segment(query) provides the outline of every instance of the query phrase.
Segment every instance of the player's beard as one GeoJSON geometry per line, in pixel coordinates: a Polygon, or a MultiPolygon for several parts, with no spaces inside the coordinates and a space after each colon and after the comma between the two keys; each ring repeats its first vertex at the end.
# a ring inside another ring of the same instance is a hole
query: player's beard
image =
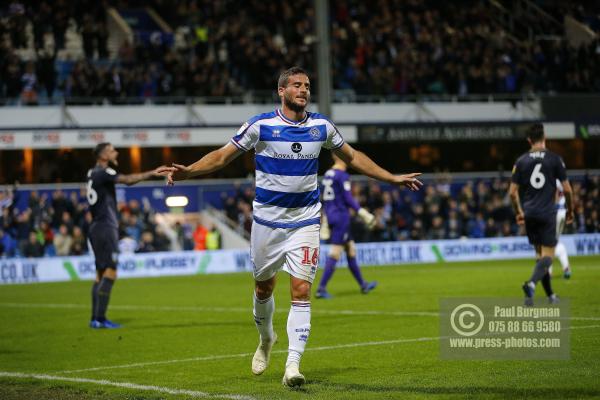
{"type": "Polygon", "coordinates": [[[294,98],[290,96],[286,95],[284,95],[284,103],[286,107],[295,112],[298,113],[304,112],[306,105],[308,105],[309,98],[307,95],[306,99],[306,103],[305,105],[301,105],[294,102],[294,98]]]}
{"type": "Polygon", "coordinates": [[[118,160],[116,159],[112,160],[109,160],[108,163],[110,167],[114,168],[118,167],[118,160]]]}

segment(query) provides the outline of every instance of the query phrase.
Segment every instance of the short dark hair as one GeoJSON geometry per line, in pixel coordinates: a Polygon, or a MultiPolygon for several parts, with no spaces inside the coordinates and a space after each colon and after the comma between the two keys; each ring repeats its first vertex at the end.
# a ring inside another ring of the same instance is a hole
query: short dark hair
{"type": "Polygon", "coordinates": [[[527,138],[533,143],[539,142],[544,139],[545,135],[544,134],[544,129],[543,124],[539,123],[535,123],[528,127],[527,132],[527,138]]]}
{"type": "Polygon", "coordinates": [[[288,83],[288,80],[290,76],[302,74],[308,76],[308,74],[303,68],[296,66],[294,66],[281,73],[278,79],[278,87],[286,87],[288,83]]]}
{"type": "Polygon", "coordinates": [[[97,144],[93,151],[93,153],[96,159],[99,159],[100,157],[100,156],[106,147],[110,146],[111,143],[109,142],[104,142],[97,144]]]}

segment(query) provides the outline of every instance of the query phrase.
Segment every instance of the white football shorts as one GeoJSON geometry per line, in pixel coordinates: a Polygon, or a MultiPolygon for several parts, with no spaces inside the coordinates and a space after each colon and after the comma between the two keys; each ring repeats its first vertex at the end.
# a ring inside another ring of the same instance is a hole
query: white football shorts
{"type": "Polygon", "coordinates": [[[562,234],[563,231],[565,226],[566,216],[566,209],[560,209],[557,211],[556,218],[557,218],[556,229],[557,229],[556,233],[557,239],[561,233],[562,234]]]}
{"type": "Polygon", "coordinates": [[[295,277],[312,283],[315,277],[318,266],[319,254],[319,236],[320,226],[315,224],[298,228],[272,228],[253,222],[251,233],[251,259],[254,270],[254,280],[263,281],[270,279],[281,269],[295,277]]]}

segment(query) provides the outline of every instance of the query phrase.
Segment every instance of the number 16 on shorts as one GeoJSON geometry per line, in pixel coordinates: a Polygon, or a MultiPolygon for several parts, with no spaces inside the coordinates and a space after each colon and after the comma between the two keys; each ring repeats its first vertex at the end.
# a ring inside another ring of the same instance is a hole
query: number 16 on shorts
{"type": "Polygon", "coordinates": [[[302,258],[301,263],[304,266],[310,268],[310,275],[315,276],[318,265],[319,257],[319,248],[301,247],[302,258]]]}
{"type": "Polygon", "coordinates": [[[302,262],[303,265],[311,265],[315,267],[317,266],[319,257],[319,248],[302,247],[301,249],[303,253],[303,257],[302,262]]]}

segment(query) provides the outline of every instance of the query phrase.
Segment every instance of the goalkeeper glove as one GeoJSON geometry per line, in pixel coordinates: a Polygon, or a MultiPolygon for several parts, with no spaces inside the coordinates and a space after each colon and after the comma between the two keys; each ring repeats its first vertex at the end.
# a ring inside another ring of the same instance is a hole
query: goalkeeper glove
{"type": "Polygon", "coordinates": [[[369,212],[365,209],[361,207],[358,211],[358,215],[365,224],[369,230],[373,229],[374,228],[376,224],[376,220],[374,215],[369,212]]]}

